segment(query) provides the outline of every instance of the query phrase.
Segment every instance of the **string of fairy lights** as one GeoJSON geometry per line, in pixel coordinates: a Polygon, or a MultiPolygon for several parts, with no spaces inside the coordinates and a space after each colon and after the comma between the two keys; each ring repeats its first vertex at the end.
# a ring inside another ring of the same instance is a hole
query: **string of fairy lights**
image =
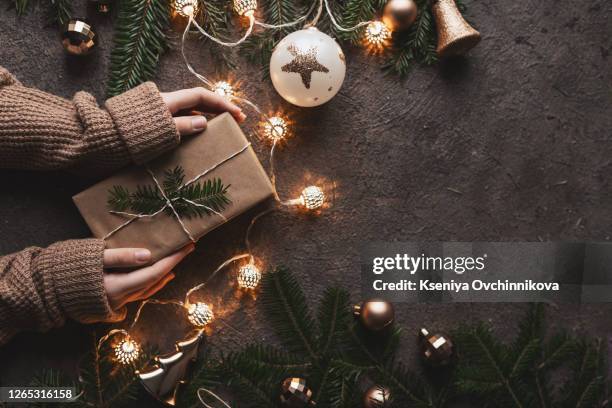
{"type": "Polygon", "coordinates": [[[335,28],[341,31],[353,31],[365,26],[364,39],[368,47],[383,48],[391,38],[391,28],[381,21],[377,20],[361,22],[351,27],[342,27],[335,19],[327,0],[321,0],[314,2],[306,14],[291,22],[279,25],[273,25],[257,20],[255,14],[257,7],[257,0],[233,0],[233,9],[240,17],[247,18],[249,22],[248,29],[240,39],[234,42],[225,42],[207,33],[197,22],[195,18],[199,11],[199,0],[174,0],[172,7],[177,14],[189,19],[183,35],[181,49],[183,58],[188,70],[214,92],[229,99],[248,106],[257,112],[263,119],[260,124],[261,134],[266,141],[271,144],[269,159],[269,173],[277,206],[263,211],[252,219],[245,233],[245,244],[247,252],[227,259],[213,271],[206,281],[195,286],[188,290],[183,301],[150,299],[142,301],[127,329],[112,329],[98,340],[98,352],[108,340],[121,336],[112,346],[115,361],[124,365],[135,364],[143,348],[130,334],[140,317],[143,308],[148,304],[171,305],[184,309],[187,320],[196,328],[203,330],[216,318],[211,304],[200,301],[190,302],[190,297],[205,286],[219,272],[237,261],[248,260],[237,269],[236,282],[239,290],[250,292],[257,290],[262,277],[261,264],[253,254],[249,237],[255,223],[263,216],[280,207],[297,207],[309,212],[316,213],[329,206],[329,193],[324,186],[312,185],[305,187],[297,198],[286,200],[281,200],[277,191],[274,164],[274,154],[277,146],[291,135],[290,121],[282,114],[267,115],[254,103],[238,95],[238,90],[230,81],[224,80],[213,82],[193,68],[186,56],[184,47],[189,30],[193,26],[207,38],[222,46],[234,47],[244,42],[253,32],[255,25],[264,29],[277,29],[295,26],[305,21],[316,10],[314,17],[304,27],[314,27],[325,10],[335,28]]]}

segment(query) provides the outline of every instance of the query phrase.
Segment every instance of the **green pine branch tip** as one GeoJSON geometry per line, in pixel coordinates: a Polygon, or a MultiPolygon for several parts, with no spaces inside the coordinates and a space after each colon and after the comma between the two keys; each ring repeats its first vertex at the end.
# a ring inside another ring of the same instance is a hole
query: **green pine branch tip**
{"type": "Polygon", "coordinates": [[[181,166],[177,166],[171,170],[165,170],[162,183],[163,195],[156,184],[138,185],[133,193],[121,185],[115,185],[110,189],[107,204],[110,210],[116,212],[125,212],[129,211],[138,214],[151,215],[165,208],[166,214],[173,215],[172,208],[168,207],[164,194],[171,202],[178,215],[189,218],[210,215],[216,212],[221,212],[232,202],[228,197],[229,185],[225,186],[219,178],[211,179],[184,185],[184,171],[181,166]]]}

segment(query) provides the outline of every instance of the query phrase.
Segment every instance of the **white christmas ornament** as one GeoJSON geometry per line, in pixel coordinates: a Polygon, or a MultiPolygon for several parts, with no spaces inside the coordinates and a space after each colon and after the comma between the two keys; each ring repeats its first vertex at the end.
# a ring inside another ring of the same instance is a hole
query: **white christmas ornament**
{"type": "Polygon", "coordinates": [[[303,107],[311,107],[320,105],[328,101],[336,95],[344,80],[346,69],[345,56],[339,45],[329,36],[312,27],[289,34],[277,44],[271,57],[270,66],[270,73],[273,84],[278,93],[286,100],[295,105],[303,107]]]}

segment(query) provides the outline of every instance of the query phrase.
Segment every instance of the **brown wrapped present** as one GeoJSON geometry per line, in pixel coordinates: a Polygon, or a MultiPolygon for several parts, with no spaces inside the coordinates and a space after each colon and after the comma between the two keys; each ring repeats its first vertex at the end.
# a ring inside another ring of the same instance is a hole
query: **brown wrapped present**
{"type": "Polygon", "coordinates": [[[185,139],[179,148],[150,162],[147,166],[130,168],[107,179],[76,195],[73,199],[95,237],[105,239],[108,248],[129,247],[141,247],[150,249],[154,261],[174,252],[191,241],[196,240],[220,225],[274,195],[272,184],[245,136],[231,115],[225,113],[209,121],[207,129],[203,134],[185,139]]]}

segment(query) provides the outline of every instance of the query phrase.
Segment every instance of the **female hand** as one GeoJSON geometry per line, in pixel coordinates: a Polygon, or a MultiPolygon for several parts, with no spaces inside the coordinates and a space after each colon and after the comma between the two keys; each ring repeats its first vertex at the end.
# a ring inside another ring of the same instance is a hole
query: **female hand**
{"type": "Polygon", "coordinates": [[[228,112],[239,122],[245,121],[246,116],[239,107],[230,102],[227,98],[205,89],[201,87],[187,89],[166,93],[161,93],[161,97],[174,117],[174,121],[181,136],[188,135],[200,132],[206,128],[207,124],[206,118],[198,113],[208,113],[219,114],[224,112],[228,112]],[[193,114],[194,110],[198,114],[193,114]]]}
{"type": "MultiPolygon", "coordinates": [[[[104,276],[104,285],[110,305],[113,310],[119,309],[127,303],[148,298],[164,287],[175,276],[172,270],[183,258],[194,250],[194,244],[189,244],[177,252],[148,266],[125,273],[112,273],[107,271],[104,276]]],[[[147,264],[150,260],[151,254],[149,250],[140,248],[120,248],[118,249],[108,249],[104,251],[103,262],[105,269],[135,267],[147,264]]]]}

